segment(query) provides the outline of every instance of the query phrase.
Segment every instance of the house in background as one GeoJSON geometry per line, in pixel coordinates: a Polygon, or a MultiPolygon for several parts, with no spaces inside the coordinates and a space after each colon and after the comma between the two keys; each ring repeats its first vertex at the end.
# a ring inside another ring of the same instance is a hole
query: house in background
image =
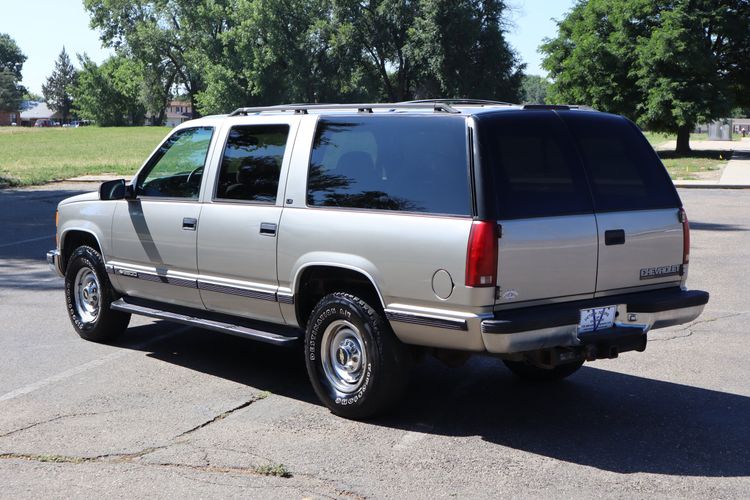
{"type": "Polygon", "coordinates": [[[189,101],[175,100],[171,100],[166,109],[165,125],[169,127],[174,127],[188,120],[192,119],[192,107],[189,101]]]}
{"type": "Polygon", "coordinates": [[[21,122],[20,124],[26,126],[34,126],[38,120],[45,120],[60,121],[62,116],[59,112],[52,112],[44,102],[28,101],[24,107],[20,114],[21,122]]]}
{"type": "Polygon", "coordinates": [[[16,125],[19,120],[19,112],[0,111],[0,126],[5,126],[16,125]]]}

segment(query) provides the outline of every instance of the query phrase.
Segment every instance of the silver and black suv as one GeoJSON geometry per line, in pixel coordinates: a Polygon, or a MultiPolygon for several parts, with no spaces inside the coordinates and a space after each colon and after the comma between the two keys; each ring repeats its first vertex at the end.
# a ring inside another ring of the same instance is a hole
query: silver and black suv
{"type": "Polygon", "coordinates": [[[560,379],[573,373],[585,362],[646,348],[648,330],[694,321],[708,301],[707,292],[686,290],[690,229],[680,199],[658,157],[635,125],[622,117],[563,106],[522,106],[466,101],[389,104],[295,105],[240,109],[226,116],[207,117],[181,124],[158,147],[129,184],[122,180],[104,183],[98,192],[65,199],[58,207],[58,247],[47,255],[54,270],[65,277],[66,305],[75,330],[86,339],[105,343],[124,332],[132,312],[277,344],[303,345],[308,372],[317,395],[334,413],[352,418],[367,418],[396,402],[407,384],[411,363],[425,352],[455,359],[468,352],[498,356],[518,376],[540,380],[560,379]]]}

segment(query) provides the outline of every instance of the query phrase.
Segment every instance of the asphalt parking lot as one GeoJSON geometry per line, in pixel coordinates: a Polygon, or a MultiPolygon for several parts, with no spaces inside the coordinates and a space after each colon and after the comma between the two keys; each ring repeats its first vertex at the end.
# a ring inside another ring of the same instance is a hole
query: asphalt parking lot
{"type": "Polygon", "coordinates": [[[398,413],[366,424],[337,419],[316,401],[299,352],[158,321],[134,317],[128,334],[115,346],[96,345],[79,339],[68,322],[63,301],[62,281],[48,273],[44,252],[54,246],[54,208],[59,199],[96,186],[55,184],[32,189],[0,191],[0,489],[5,498],[136,497],[367,498],[607,497],[744,498],[750,497],[750,285],[750,190],[681,190],[693,230],[689,286],[710,291],[713,296],[702,317],[692,324],[652,332],[647,351],[589,364],[563,383],[547,386],[518,382],[497,360],[476,358],[461,368],[450,369],[431,359],[417,368],[409,396],[398,413]]]}

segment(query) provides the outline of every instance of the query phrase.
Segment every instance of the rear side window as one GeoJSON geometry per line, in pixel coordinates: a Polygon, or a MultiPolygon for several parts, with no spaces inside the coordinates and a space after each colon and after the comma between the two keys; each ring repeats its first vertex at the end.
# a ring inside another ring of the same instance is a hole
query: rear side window
{"type": "Polygon", "coordinates": [[[478,117],[478,129],[480,140],[480,151],[484,175],[494,193],[499,219],[510,219],[557,216],[593,212],[591,198],[583,169],[574,150],[570,145],[570,137],[561,121],[552,111],[528,111],[516,112],[508,111],[501,114],[478,117]]]}
{"type": "Polygon", "coordinates": [[[216,199],[237,200],[265,203],[275,203],[277,195],[281,166],[289,132],[289,125],[260,125],[258,126],[235,126],[230,130],[222,160],[216,194],[216,199]]]}
{"type": "Polygon", "coordinates": [[[632,123],[621,117],[609,115],[579,112],[561,112],[561,116],[568,126],[581,152],[589,178],[597,211],[613,211],[636,210],[679,207],[680,202],[673,184],[664,168],[649,143],[632,123]]]}
{"type": "Polygon", "coordinates": [[[462,117],[376,116],[320,119],[317,129],[308,173],[307,202],[309,206],[330,207],[341,207],[457,215],[471,215],[471,208],[467,153],[467,135],[465,121],[462,117]]]}

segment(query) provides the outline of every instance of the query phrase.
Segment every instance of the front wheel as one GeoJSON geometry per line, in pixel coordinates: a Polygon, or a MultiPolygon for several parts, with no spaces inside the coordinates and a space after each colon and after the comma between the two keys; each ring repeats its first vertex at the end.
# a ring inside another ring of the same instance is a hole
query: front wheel
{"type": "Polygon", "coordinates": [[[110,305],[114,294],[105,271],[102,257],[94,248],[87,246],[82,246],[75,249],[70,257],[65,276],[65,292],[67,309],[71,322],[79,336],[87,340],[104,343],[112,341],[123,333],[127,327],[130,319],[130,314],[110,309],[110,305]]]}
{"type": "Polygon", "coordinates": [[[313,310],[307,325],[305,340],[305,355],[308,374],[317,396],[333,413],[347,418],[364,419],[382,412],[398,401],[406,389],[410,370],[411,357],[407,347],[397,339],[382,314],[363,300],[351,294],[339,292],[324,296],[313,310]]]}

